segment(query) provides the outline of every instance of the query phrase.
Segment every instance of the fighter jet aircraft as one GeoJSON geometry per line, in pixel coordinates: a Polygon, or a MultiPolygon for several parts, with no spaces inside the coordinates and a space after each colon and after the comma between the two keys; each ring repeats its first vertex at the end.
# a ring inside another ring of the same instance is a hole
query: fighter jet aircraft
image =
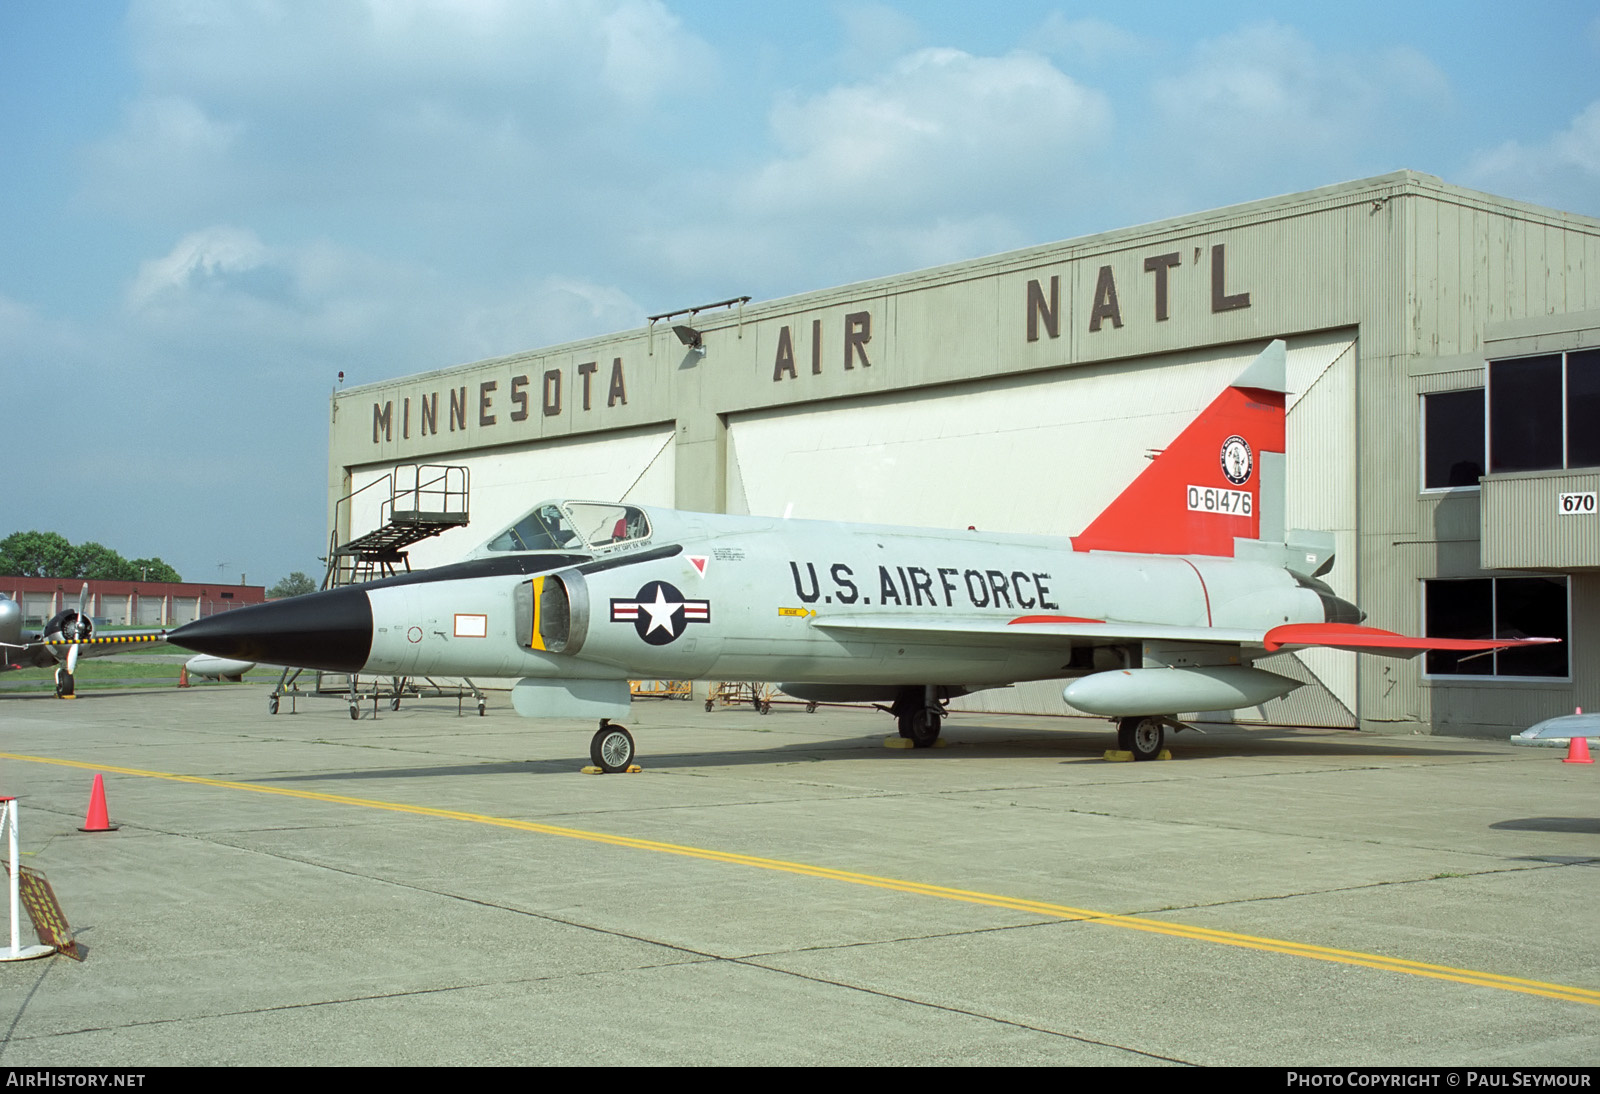
{"type": "Polygon", "coordinates": [[[1320,646],[1408,658],[1428,649],[1481,650],[1554,640],[1411,638],[1362,625],[1363,614],[1318,579],[1333,565],[1331,534],[1284,531],[1285,344],[1277,340],[1199,415],[1087,529],[1073,539],[723,515],[573,500],[544,502],[460,563],[229,612],[178,628],[170,641],[215,656],[356,674],[514,677],[513,706],[523,716],[600,718],[590,757],[603,770],[624,769],[634,758],[634,740],[618,720],[629,710],[629,678],[763,680],[803,700],[881,703],[916,747],[933,745],[951,697],[1026,680],[1072,678],[1062,694],[1072,707],[1116,720],[1119,745],[1141,760],[1157,757],[1180,712],[1251,707],[1288,693],[1299,683],[1251,664],[1274,651],[1320,646]]]}
{"type": "Polygon", "coordinates": [[[123,632],[108,636],[94,637],[92,620],[86,610],[89,587],[86,582],[82,587],[77,608],[66,608],[51,618],[42,632],[23,634],[23,608],[16,602],[0,594],[0,671],[33,667],[55,667],[55,696],[65,699],[75,698],[75,670],[80,657],[108,654],[131,646],[165,640],[165,631],[123,632]]]}

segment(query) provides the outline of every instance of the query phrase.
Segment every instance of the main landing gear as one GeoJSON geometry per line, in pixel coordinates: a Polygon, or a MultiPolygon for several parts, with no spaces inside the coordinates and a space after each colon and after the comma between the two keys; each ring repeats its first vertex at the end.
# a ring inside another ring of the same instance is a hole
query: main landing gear
{"type": "Polygon", "coordinates": [[[608,719],[602,719],[599,728],[591,740],[590,756],[594,766],[607,773],[625,772],[632,765],[635,754],[635,742],[628,730],[623,726],[611,723],[608,719]]]}
{"type": "Polygon", "coordinates": [[[911,741],[914,748],[922,749],[933,748],[939,737],[944,713],[944,705],[937,693],[938,689],[932,686],[904,689],[887,711],[896,718],[899,735],[911,741]]]}
{"type": "Polygon", "coordinates": [[[1162,718],[1153,716],[1123,717],[1118,722],[1117,735],[1119,749],[1131,753],[1136,761],[1147,761],[1157,759],[1164,745],[1165,722],[1162,718]]]}

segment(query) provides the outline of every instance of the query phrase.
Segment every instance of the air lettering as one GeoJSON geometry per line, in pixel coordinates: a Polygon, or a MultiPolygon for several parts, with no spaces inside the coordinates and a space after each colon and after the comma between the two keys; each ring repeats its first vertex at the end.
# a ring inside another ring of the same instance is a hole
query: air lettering
{"type": "Polygon", "coordinates": [[[867,356],[866,346],[871,340],[871,313],[866,311],[862,311],[845,315],[845,337],[844,366],[845,370],[853,370],[857,355],[863,367],[870,367],[871,363],[867,356]]]}
{"type": "Polygon", "coordinates": [[[778,344],[775,359],[773,377],[773,382],[780,382],[787,372],[789,379],[796,379],[797,375],[790,327],[785,325],[780,328],[778,344]]]}

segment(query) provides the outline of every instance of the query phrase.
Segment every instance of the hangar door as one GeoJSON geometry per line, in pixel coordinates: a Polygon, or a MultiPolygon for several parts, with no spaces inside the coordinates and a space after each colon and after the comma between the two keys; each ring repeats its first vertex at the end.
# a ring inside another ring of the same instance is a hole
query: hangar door
{"type": "MultiPolygon", "coordinates": [[[[1264,343],[1250,344],[897,393],[886,397],[792,406],[730,417],[727,471],[730,512],[1069,536],[1081,531],[1248,365],[1264,343]]],[[[1356,545],[1354,415],[1355,344],[1350,331],[1288,339],[1287,526],[1335,532],[1339,560],[1327,580],[1339,594],[1355,600],[1356,545]]],[[[1355,655],[1335,650],[1265,659],[1261,666],[1308,682],[1283,700],[1227,716],[1239,721],[1354,727],[1355,655]]],[[[962,701],[971,707],[1032,713],[1073,713],[1060,698],[1060,685],[1041,683],[982,693],[962,701]]]]}

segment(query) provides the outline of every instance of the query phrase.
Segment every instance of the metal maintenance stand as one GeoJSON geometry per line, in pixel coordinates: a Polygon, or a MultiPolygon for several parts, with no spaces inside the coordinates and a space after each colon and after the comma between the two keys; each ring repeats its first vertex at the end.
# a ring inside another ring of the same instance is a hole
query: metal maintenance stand
{"type": "Polygon", "coordinates": [[[8,842],[9,943],[9,947],[0,948],[0,961],[11,961],[32,959],[55,953],[55,946],[38,944],[26,947],[20,946],[19,843],[17,827],[18,803],[14,797],[0,797],[0,830],[6,831],[8,842]]]}

